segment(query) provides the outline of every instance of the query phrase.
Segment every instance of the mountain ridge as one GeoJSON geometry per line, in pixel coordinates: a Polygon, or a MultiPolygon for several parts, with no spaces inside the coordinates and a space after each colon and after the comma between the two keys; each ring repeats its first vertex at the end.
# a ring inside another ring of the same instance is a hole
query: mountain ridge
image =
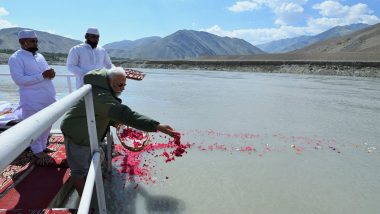
{"type": "MultiPolygon", "coordinates": [[[[302,60],[306,59],[311,60],[315,56],[317,60],[329,60],[329,58],[318,56],[318,54],[337,53],[337,58],[333,55],[329,56],[337,59],[358,60],[377,60],[380,50],[380,24],[376,24],[362,29],[347,35],[314,43],[313,45],[291,52],[280,54],[267,54],[244,40],[240,39],[225,37],[220,37],[206,32],[190,30],[180,30],[168,36],[162,38],[155,36],[143,38],[134,41],[126,40],[103,45],[114,59],[120,58],[142,60],[182,60],[207,58],[232,59],[237,59],[239,58],[259,60],[281,59],[302,60]],[[304,57],[305,53],[314,53],[304,57]],[[355,54],[360,51],[360,55],[355,54]]],[[[39,44],[40,52],[51,53],[58,53],[67,54],[70,48],[82,42],[61,36],[41,31],[36,30],[39,40],[39,44]]],[[[3,61],[9,57],[10,50],[15,50],[19,49],[19,45],[17,35],[19,31],[27,28],[5,28],[0,30],[0,47],[2,54],[3,61]]],[[[331,29],[323,33],[325,34],[329,33],[333,34],[331,29]]],[[[51,56],[53,60],[57,57],[51,56]]],[[[334,29],[342,28],[341,26],[334,29]]]]}
{"type": "Polygon", "coordinates": [[[148,43],[143,43],[132,47],[134,48],[115,48],[115,44],[111,43],[104,46],[109,52],[111,56],[118,57],[136,59],[186,59],[208,55],[212,56],[219,55],[237,55],[235,54],[248,55],[262,53],[264,52],[246,41],[241,39],[225,37],[220,37],[203,31],[185,30],[179,30],[174,33],[160,39],[157,39],[148,43]],[[112,49],[106,48],[108,47],[113,47],[112,49]]]}
{"type": "Polygon", "coordinates": [[[359,23],[349,25],[341,26],[336,26],[332,28],[321,33],[311,36],[301,36],[297,37],[278,40],[256,46],[259,48],[268,53],[284,53],[294,51],[298,49],[301,49],[308,46],[318,42],[347,35],[356,31],[364,29],[370,26],[370,25],[359,23]]]}
{"type": "MultiPolygon", "coordinates": [[[[36,32],[39,41],[38,46],[40,52],[59,53],[68,53],[71,47],[81,43],[81,41],[72,39],[58,35],[36,30],[33,30],[36,32]]],[[[28,28],[14,27],[16,28],[6,28],[0,29],[0,49],[11,50],[18,50],[20,47],[18,39],[18,34],[21,30],[30,29],[28,28]]]]}
{"type": "Polygon", "coordinates": [[[296,52],[301,53],[331,53],[350,52],[354,52],[361,53],[366,52],[368,53],[373,52],[380,53],[380,23],[378,23],[369,27],[341,37],[327,40],[319,42],[304,48],[296,51],[296,52]]]}

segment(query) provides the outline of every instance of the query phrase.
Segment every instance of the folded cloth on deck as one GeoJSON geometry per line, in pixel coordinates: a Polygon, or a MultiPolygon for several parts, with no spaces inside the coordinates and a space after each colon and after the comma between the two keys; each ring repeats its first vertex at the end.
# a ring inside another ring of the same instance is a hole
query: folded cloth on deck
{"type": "Polygon", "coordinates": [[[5,103],[0,103],[0,129],[1,127],[6,128],[9,124],[11,122],[20,120],[21,116],[21,110],[17,104],[5,103]]]}

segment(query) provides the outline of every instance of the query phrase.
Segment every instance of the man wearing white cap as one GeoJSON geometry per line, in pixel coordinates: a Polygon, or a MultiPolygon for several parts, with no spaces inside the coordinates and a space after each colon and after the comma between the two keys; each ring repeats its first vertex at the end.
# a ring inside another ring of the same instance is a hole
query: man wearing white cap
{"type": "Polygon", "coordinates": [[[88,28],[86,32],[85,37],[86,41],[84,43],[74,46],[70,51],[68,55],[67,62],[67,67],[69,71],[73,73],[76,77],[76,88],[80,88],[83,84],[83,78],[85,74],[92,70],[100,69],[104,69],[104,68],[108,69],[112,68],[112,63],[110,58],[108,54],[104,48],[98,46],[99,38],[99,32],[97,28],[88,28]]]}
{"type": "MultiPolygon", "coordinates": [[[[9,59],[8,64],[10,69],[10,73],[13,80],[19,88],[19,94],[20,98],[19,107],[21,111],[21,119],[25,119],[53,103],[57,100],[55,98],[56,92],[52,80],[55,76],[55,71],[51,68],[49,66],[44,57],[39,53],[37,53],[38,49],[38,41],[36,33],[31,30],[24,30],[18,33],[19,42],[21,49],[16,51],[9,59]]],[[[34,141],[31,144],[31,149],[34,155],[39,158],[47,157],[47,153],[53,151],[47,148],[47,141],[51,128],[50,127],[34,141]]]]}

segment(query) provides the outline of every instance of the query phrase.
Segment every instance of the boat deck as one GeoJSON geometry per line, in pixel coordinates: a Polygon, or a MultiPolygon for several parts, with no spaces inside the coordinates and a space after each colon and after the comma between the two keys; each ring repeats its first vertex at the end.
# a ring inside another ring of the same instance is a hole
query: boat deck
{"type": "Polygon", "coordinates": [[[73,188],[69,181],[70,173],[66,160],[65,147],[63,143],[63,134],[54,134],[49,137],[49,148],[56,151],[49,154],[49,158],[45,159],[38,159],[34,157],[30,149],[25,150],[22,154],[0,173],[0,214],[7,213],[76,213],[77,209],[60,208],[67,200],[73,188]]]}

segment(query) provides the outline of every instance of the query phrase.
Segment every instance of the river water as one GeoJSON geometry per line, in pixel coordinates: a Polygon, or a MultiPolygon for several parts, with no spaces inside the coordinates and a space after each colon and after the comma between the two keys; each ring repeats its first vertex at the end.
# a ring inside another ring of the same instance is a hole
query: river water
{"type": "MultiPolygon", "coordinates": [[[[380,79],[306,75],[210,71],[197,71],[142,69],[148,74],[143,81],[127,81],[126,91],[121,97],[124,103],[139,112],[156,119],[162,123],[171,125],[182,133],[182,142],[192,144],[185,155],[167,163],[161,155],[162,151],[156,151],[156,155],[142,154],[151,166],[150,177],[144,181],[137,179],[133,181],[126,179],[127,174],[118,174],[116,165],[113,174],[105,180],[107,207],[110,213],[294,213],[380,213],[380,169],[380,79]]],[[[18,102],[17,89],[9,77],[0,77],[0,101],[18,102]]],[[[56,77],[54,81],[59,99],[68,94],[65,78],[56,77]]],[[[58,74],[67,72],[63,66],[54,66],[58,74]]],[[[0,73],[8,72],[7,66],[0,66],[0,73]]]]}

